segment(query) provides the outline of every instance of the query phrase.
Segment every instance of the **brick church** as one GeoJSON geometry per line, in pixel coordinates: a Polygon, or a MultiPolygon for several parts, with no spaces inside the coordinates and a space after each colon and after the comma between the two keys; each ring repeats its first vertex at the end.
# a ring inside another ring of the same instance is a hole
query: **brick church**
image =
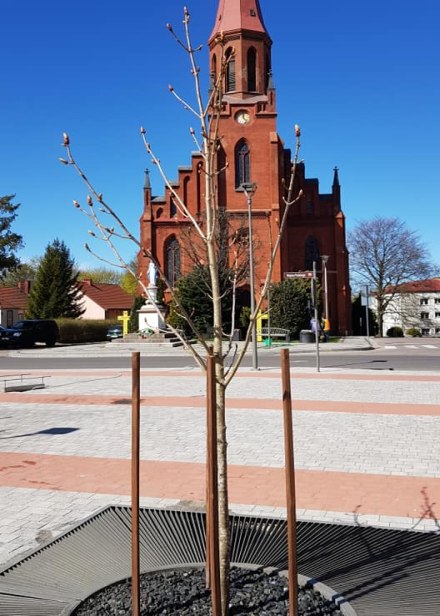
{"type": "MultiPolygon", "coordinates": [[[[219,203],[231,217],[247,220],[248,204],[241,184],[253,182],[257,187],[252,199],[252,230],[255,259],[255,290],[264,281],[270,249],[268,220],[275,229],[283,210],[284,184],[290,179],[291,153],[277,133],[276,91],[272,75],[271,52],[272,41],[265,26],[259,0],[219,0],[214,27],[209,39],[209,63],[211,75],[215,75],[221,55],[217,37],[222,32],[227,57],[232,54],[227,66],[219,133],[222,137],[222,156],[227,164],[218,185],[219,203]]],[[[297,170],[295,195],[302,188],[304,196],[290,208],[288,222],[273,271],[273,282],[278,282],[299,272],[312,271],[314,260],[323,288],[322,256],[327,255],[327,280],[329,318],[333,334],[344,334],[351,331],[351,296],[349,282],[348,255],[345,240],[345,218],[341,208],[341,194],[338,172],[335,168],[331,193],[320,194],[318,179],[306,179],[304,163],[300,163],[297,170]]],[[[147,171],[144,188],[144,207],[140,222],[141,242],[152,251],[172,285],[180,275],[192,270],[193,263],[182,248],[183,237],[190,222],[178,210],[167,186],[163,196],[153,196],[147,171]]],[[[202,155],[192,152],[191,165],[179,167],[177,180],[171,185],[197,218],[202,212],[204,187],[200,172],[202,155]]],[[[149,261],[140,259],[140,276],[145,279],[149,261]]]]}

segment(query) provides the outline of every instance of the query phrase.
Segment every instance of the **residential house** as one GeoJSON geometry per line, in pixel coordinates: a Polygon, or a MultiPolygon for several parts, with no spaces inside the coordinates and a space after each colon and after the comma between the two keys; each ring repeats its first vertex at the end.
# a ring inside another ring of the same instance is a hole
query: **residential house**
{"type": "Polygon", "coordinates": [[[402,328],[404,332],[411,328],[418,328],[424,336],[429,336],[440,335],[440,278],[433,278],[426,280],[409,282],[402,284],[397,287],[397,292],[393,299],[390,303],[384,315],[384,334],[390,328],[394,326],[398,326],[402,328]]]}
{"type": "Polygon", "coordinates": [[[30,281],[19,282],[17,287],[0,287],[0,325],[4,327],[10,327],[17,321],[24,318],[24,315],[27,304],[30,287],[30,281]]]}
{"type": "Polygon", "coordinates": [[[85,310],[81,317],[83,319],[97,319],[116,320],[118,316],[123,314],[124,311],[130,311],[133,303],[133,297],[122,289],[118,284],[95,283],[90,279],[86,279],[79,282],[79,287],[83,297],[82,304],[85,310]]]}

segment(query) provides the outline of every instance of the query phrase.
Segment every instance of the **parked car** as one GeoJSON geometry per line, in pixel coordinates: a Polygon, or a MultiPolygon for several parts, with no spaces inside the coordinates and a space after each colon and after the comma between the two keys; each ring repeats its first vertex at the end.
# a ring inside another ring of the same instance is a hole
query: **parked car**
{"type": "Polygon", "coordinates": [[[122,338],[123,336],[123,329],[121,325],[116,325],[112,326],[108,329],[106,337],[107,337],[107,340],[112,341],[113,339],[122,338]]]}
{"type": "Polygon", "coordinates": [[[7,334],[7,329],[0,325],[0,346],[6,346],[8,345],[7,334]]]}
{"type": "Polygon", "coordinates": [[[54,320],[44,319],[34,319],[30,320],[21,320],[16,322],[12,327],[7,329],[4,338],[10,346],[31,347],[37,342],[44,343],[49,347],[54,346],[59,337],[59,330],[57,324],[54,320]]]}

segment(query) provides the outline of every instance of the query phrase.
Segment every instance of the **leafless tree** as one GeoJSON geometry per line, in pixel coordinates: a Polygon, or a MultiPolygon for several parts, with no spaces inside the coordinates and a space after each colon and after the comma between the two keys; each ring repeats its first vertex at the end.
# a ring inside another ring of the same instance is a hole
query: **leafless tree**
{"type": "Polygon", "coordinates": [[[348,235],[348,245],[350,252],[350,262],[353,276],[359,282],[370,285],[370,290],[376,295],[379,335],[383,337],[383,320],[384,314],[388,307],[393,301],[400,285],[408,281],[426,278],[432,274],[433,269],[428,252],[417,233],[410,230],[401,219],[377,217],[369,221],[360,222],[348,235]]]}
{"type": "MultiPolygon", "coordinates": [[[[227,478],[227,442],[226,438],[225,399],[226,390],[240,366],[250,341],[252,329],[268,291],[275,259],[286,224],[289,210],[301,197],[302,193],[294,194],[294,183],[300,145],[300,128],[295,124],[296,146],[283,201],[280,205],[280,216],[265,279],[263,283],[252,314],[244,343],[240,350],[233,348],[232,335],[225,342],[223,329],[218,254],[222,214],[218,199],[219,190],[218,181],[217,154],[221,144],[219,125],[222,106],[222,87],[228,60],[224,52],[215,81],[210,90],[208,100],[204,103],[196,58],[201,47],[193,48],[190,35],[190,15],[185,7],[183,20],[184,34],[181,39],[169,24],[168,29],[187,54],[194,82],[195,96],[194,105],[184,99],[170,86],[170,91],[198,122],[198,130],[190,128],[190,133],[203,160],[200,171],[204,176],[203,225],[192,213],[164,171],[162,164],[148,140],[145,129],[141,127],[141,134],[147,153],[156,166],[178,209],[186,218],[203,249],[211,281],[211,298],[213,310],[213,334],[212,347],[208,345],[176,297],[170,284],[155,257],[126,226],[117,211],[105,201],[103,195],[93,185],[80,168],[73,155],[69,135],[64,133],[65,158],[59,160],[64,164],[73,167],[85,182],[89,192],[85,206],[74,200],[75,207],[88,217],[94,228],[88,232],[95,239],[100,239],[112,251],[114,258],[111,264],[126,269],[138,278],[140,285],[148,297],[148,289],[133,267],[124,261],[118,248],[118,241],[132,241],[144,257],[154,262],[165,285],[179,307],[179,313],[187,321],[199,343],[198,348],[183,341],[186,347],[202,370],[206,371],[206,355],[213,355],[215,364],[219,505],[220,567],[222,616],[226,616],[228,612],[229,586],[229,520],[227,478]],[[229,353],[228,363],[224,362],[229,353]]],[[[99,259],[110,263],[87,244],[87,249],[99,259]]],[[[241,265],[231,258],[233,269],[241,265]]],[[[222,45],[221,34],[218,43],[222,45]]]]}

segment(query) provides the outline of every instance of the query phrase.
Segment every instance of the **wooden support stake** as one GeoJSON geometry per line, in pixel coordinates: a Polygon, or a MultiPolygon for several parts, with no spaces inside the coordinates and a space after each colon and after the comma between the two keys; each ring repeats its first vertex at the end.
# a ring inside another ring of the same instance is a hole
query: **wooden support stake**
{"type": "Polygon", "coordinates": [[[221,599],[219,553],[219,532],[218,509],[218,479],[217,446],[216,390],[215,375],[215,361],[213,356],[209,355],[207,359],[207,420],[208,466],[207,470],[208,478],[207,525],[207,554],[209,566],[209,579],[211,591],[212,616],[221,616],[221,599]]]}
{"type": "Polygon", "coordinates": [[[289,616],[298,616],[298,585],[297,562],[296,529],[296,503],[294,458],[292,412],[290,374],[289,349],[282,349],[281,354],[283,404],[284,432],[286,487],[287,515],[288,537],[288,575],[289,597],[289,616]]]}
{"type": "Polygon", "coordinates": [[[139,542],[139,470],[140,448],[140,352],[132,352],[132,449],[131,472],[131,496],[132,558],[132,616],[140,616],[140,565],[139,542]]]}

